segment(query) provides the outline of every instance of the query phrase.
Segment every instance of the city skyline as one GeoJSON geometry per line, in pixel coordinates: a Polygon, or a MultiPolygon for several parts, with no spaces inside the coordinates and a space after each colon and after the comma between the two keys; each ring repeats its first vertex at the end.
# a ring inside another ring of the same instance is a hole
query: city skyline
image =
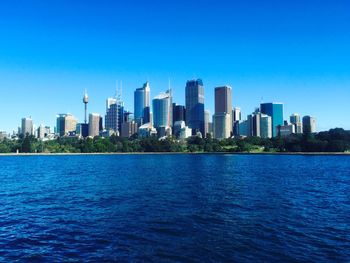
{"type": "Polygon", "coordinates": [[[133,92],[148,80],[151,86],[151,99],[166,89],[170,78],[175,103],[185,105],[185,82],[190,79],[203,78],[205,90],[205,108],[214,114],[214,88],[223,85],[232,85],[233,107],[241,107],[243,119],[262,102],[282,101],[285,106],[285,120],[293,113],[316,116],[319,131],[337,127],[350,128],[350,124],[347,120],[350,110],[344,106],[350,96],[349,37],[347,26],[350,22],[348,14],[350,3],[346,1],[310,1],[306,3],[302,1],[251,1],[203,1],[200,6],[192,2],[179,1],[175,3],[131,1],[127,3],[64,1],[52,3],[32,2],[4,2],[0,4],[0,32],[3,37],[0,46],[0,89],[4,95],[0,96],[0,130],[11,132],[19,127],[21,118],[31,116],[37,126],[43,124],[54,127],[56,114],[70,112],[82,123],[84,119],[84,110],[81,104],[81,96],[86,88],[90,97],[88,111],[105,114],[105,99],[114,95],[116,81],[123,83],[123,98],[126,109],[133,111],[133,92]]]}
{"type": "MultiPolygon", "coordinates": [[[[103,118],[103,127],[107,130],[111,128],[115,131],[115,127],[110,127],[110,122],[106,121],[106,117],[110,111],[110,106],[121,105],[122,108],[121,115],[128,112],[134,117],[132,119],[136,121],[134,114],[129,108],[125,106],[125,100],[121,97],[120,84],[117,84],[114,95],[105,98],[104,103],[105,111],[99,112],[92,112],[88,106],[87,108],[86,97],[90,102],[90,96],[86,88],[84,91],[82,98],[84,99],[79,102],[83,110],[82,119],[79,118],[80,114],[69,112],[62,112],[58,113],[53,117],[54,121],[49,120],[55,124],[49,126],[47,122],[39,123],[30,115],[22,116],[17,127],[10,131],[0,129],[0,131],[4,131],[8,133],[16,132],[17,134],[19,128],[21,128],[24,119],[30,119],[32,123],[33,129],[36,129],[43,125],[50,128],[53,133],[58,128],[57,117],[63,115],[68,115],[73,116],[77,124],[80,123],[89,125],[89,120],[86,124],[85,115],[95,115],[97,114],[103,118]]],[[[204,94],[204,104],[203,119],[204,122],[204,111],[210,113],[210,117],[209,121],[213,122],[216,112],[215,107],[217,107],[215,100],[215,94],[219,88],[227,87],[231,90],[228,101],[224,103],[230,103],[233,112],[237,107],[231,102],[235,100],[232,97],[232,87],[228,85],[224,85],[222,86],[213,88],[214,92],[214,110],[212,111],[206,107],[206,99],[204,94]]],[[[150,96],[150,102],[159,99],[159,97],[171,92],[171,104],[173,103],[186,108],[186,103],[179,103],[173,99],[173,89],[171,88],[170,83],[166,92],[162,91],[156,96],[150,96]]],[[[282,102],[264,102],[262,101],[250,111],[246,109],[247,115],[241,115],[241,120],[247,120],[251,113],[261,108],[263,104],[280,104],[284,106],[286,105],[282,102]]],[[[281,118],[285,121],[289,122],[293,115],[296,114],[303,116],[311,116],[314,118],[318,119],[317,116],[310,114],[299,114],[298,110],[291,111],[291,113],[286,113],[283,109],[281,118]]],[[[186,86],[190,83],[201,83],[198,85],[203,85],[205,95],[205,86],[202,79],[193,79],[186,82],[186,86]]],[[[149,95],[153,93],[148,80],[143,85],[143,87],[147,86],[149,95]]],[[[154,107],[151,102],[149,109],[151,114],[154,115],[154,107]]],[[[133,110],[135,106],[136,97],[134,97],[131,105],[133,110]]],[[[134,93],[140,90],[140,88],[135,88],[134,93]]],[[[232,117],[229,117],[232,119],[228,122],[232,123],[233,121],[232,117]]],[[[319,129],[317,123],[317,131],[323,131],[319,129]]],[[[121,121],[119,124],[119,129],[121,129],[121,121]]],[[[283,125],[282,120],[278,124],[283,125]]],[[[170,119],[168,123],[173,123],[170,119]]],[[[186,97],[182,100],[186,101],[186,97]]],[[[237,108],[241,110],[241,106],[237,108]]],[[[220,98],[221,101],[224,98],[220,98]]],[[[219,106],[223,108],[223,105],[219,106]]]]}

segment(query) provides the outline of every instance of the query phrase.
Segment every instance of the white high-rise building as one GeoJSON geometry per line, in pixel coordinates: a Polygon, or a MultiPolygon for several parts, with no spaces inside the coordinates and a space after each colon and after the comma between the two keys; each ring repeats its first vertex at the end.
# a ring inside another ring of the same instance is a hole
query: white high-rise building
{"type": "Polygon", "coordinates": [[[269,116],[265,114],[261,114],[260,117],[260,134],[261,138],[272,138],[272,120],[271,116],[269,116]]]}
{"type": "Polygon", "coordinates": [[[295,133],[299,134],[303,133],[303,128],[300,115],[296,113],[295,113],[290,116],[290,123],[294,125],[295,127],[295,133]]]}

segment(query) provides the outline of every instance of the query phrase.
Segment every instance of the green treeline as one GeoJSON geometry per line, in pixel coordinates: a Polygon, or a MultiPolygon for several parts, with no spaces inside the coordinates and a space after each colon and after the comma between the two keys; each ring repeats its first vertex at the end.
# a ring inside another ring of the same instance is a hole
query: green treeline
{"type": "Polygon", "coordinates": [[[107,138],[96,137],[83,139],[63,137],[53,140],[44,142],[36,139],[32,136],[21,137],[17,140],[12,140],[4,139],[0,144],[0,153],[16,153],[17,151],[21,153],[96,153],[119,152],[345,152],[350,151],[350,132],[339,128],[325,132],[321,132],[317,134],[299,135],[295,134],[284,138],[279,137],[270,139],[264,139],[257,137],[248,137],[244,139],[233,139],[217,140],[209,137],[204,139],[197,137],[190,138],[185,141],[179,141],[173,138],[168,138],[164,140],[159,140],[154,137],[138,139],[136,135],[134,138],[127,139],[114,136],[107,138]]]}

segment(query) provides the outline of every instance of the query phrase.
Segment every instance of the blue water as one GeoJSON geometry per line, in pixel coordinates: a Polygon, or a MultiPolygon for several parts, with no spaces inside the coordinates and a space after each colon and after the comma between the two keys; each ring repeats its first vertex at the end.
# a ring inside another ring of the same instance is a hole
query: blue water
{"type": "Polygon", "coordinates": [[[173,262],[350,262],[350,158],[346,156],[202,155],[108,155],[104,156],[64,156],[0,157],[0,261],[29,261],[60,262],[64,261],[173,262]]]}

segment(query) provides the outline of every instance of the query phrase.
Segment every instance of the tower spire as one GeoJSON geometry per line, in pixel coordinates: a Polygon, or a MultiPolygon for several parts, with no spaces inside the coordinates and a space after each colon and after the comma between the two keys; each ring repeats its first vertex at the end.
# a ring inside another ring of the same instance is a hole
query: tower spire
{"type": "Polygon", "coordinates": [[[84,93],[83,100],[85,110],[84,123],[87,124],[87,105],[89,101],[89,99],[88,94],[86,88],[84,93]]]}

